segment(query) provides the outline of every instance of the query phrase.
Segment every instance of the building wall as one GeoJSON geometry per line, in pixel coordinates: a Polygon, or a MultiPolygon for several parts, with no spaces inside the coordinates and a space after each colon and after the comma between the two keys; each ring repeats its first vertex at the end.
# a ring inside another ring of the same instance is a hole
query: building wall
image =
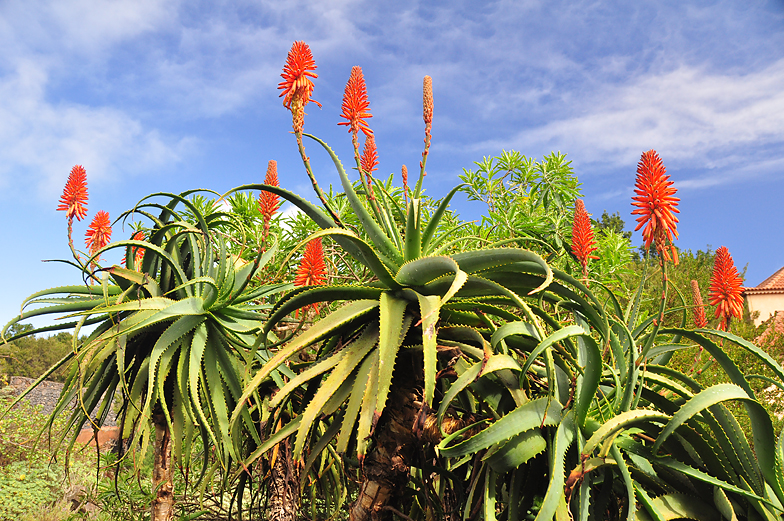
{"type": "Polygon", "coordinates": [[[757,326],[772,316],[778,311],[784,311],[784,294],[758,294],[756,295],[746,295],[749,309],[752,315],[755,311],[759,311],[759,317],[754,321],[757,326]]]}

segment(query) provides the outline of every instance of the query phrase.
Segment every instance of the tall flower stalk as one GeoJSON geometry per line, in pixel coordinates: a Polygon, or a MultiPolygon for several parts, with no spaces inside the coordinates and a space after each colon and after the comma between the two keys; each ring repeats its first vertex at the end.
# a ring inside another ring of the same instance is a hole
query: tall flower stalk
{"type": "MultiPolygon", "coordinates": [[[[279,209],[282,204],[280,200],[280,196],[271,192],[266,191],[262,191],[259,196],[259,211],[261,212],[263,223],[263,235],[262,239],[265,243],[269,234],[271,221],[274,215],[279,209]]],[[[264,184],[277,187],[279,186],[277,170],[277,162],[270,159],[265,177],[264,184]]]]}
{"type": "Polygon", "coordinates": [[[86,176],[86,172],[82,165],[75,165],[71,170],[62,195],[59,202],[58,211],[66,211],[66,215],[68,228],[68,243],[74,257],[78,261],[79,257],[74,248],[72,237],[72,226],[74,218],[80,221],[86,217],[87,211],[88,194],[86,176]]]}
{"type": "Polygon", "coordinates": [[[364,173],[367,182],[368,194],[369,199],[375,200],[375,197],[372,184],[372,172],[378,170],[379,159],[373,134],[369,134],[365,140],[362,155],[360,159],[361,169],[364,173]]]}
{"type": "Polygon", "coordinates": [[[674,214],[679,212],[677,206],[680,199],[674,196],[676,191],[657,152],[652,150],[643,153],[637,168],[637,176],[635,184],[635,192],[637,196],[633,198],[632,205],[637,208],[631,213],[638,216],[635,231],[642,229],[645,250],[649,251],[651,244],[655,244],[658,253],[662,276],[662,298],[659,317],[659,323],[663,320],[668,280],[666,268],[666,262],[671,261],[677,266],[677,251],[672,243],[673,239],[678,237],[677,227],[678,219],[674,214]]]}
{"type": "Polygon", "coordinates": [[[713,273],[711,279],[709,295],[709,301],[711,305],[716,306],[715,317],[720,319],[719,329],[728,331],[731,317],[741,318],[742,314],[743,303],[742,290],[743,279],[739,276],[733,260],[727,248],[723,246],[716,250],[713,273]]]}
{"type": "Polygon", "coordinates": [[[85,244],[91,256],[95,255],[99,250],[108,245],[111,239],[112,229],[109,214],[102,210],[97,212],[88,228],[85,237],[85,244]]]}
{"type": "MultiPolygon", "coordinates": [[[[139,247],[131,247],[131,254],[134,259],[134,265],[137,271],[140,271],[141,267],[141,263],[144,257],[145,252],[145,248],[139,247]]],[[[132,240],[143,241],[146,239],[144,231],[139,230],[132,235],[132,240]]]]}
{"type": "Polygon", "coordinates": [[[317,74],[313,72],[317,67],[309,47],[304,41],[295,41],[290,49],[281,76],[283,80],[278,87],[282,92],[279,96],[284,98],[283,105],[291,111],[294,133],[302,133],[304,124],[305,107],[311,100],[321,107],[320,103],[310,98],[314,88],[314,84],[311,78],[318,78],[317,74]]]}
{"type": "MultiPolygon", "coordinates": [[[[696,328],[703,328],[707,327],[708,323],[703,301],[698,282],[697,280],[691,280],[692,297],[694,308],[694,323],[696,328]]],[[[699,346],[694,362],[688,374],[692,374],[699,364],[703,351],[703,347],[699,346]]],[[[705,367],[704,367],[697,371],[697,374],[701,374],[705,367]]]]}
{"type": "Polygon", "coordinates": [[[352,140],[355,149],[358,149],[358,144],[357,135],[360,130],[364,133],[366,137],[373,135],[373,131],[365,120],[372,117],[369,111],[369,103],[367,94],[367,90],[361,67],[357,66],[353,66],[350,76],[345,88],[343,100],[341,117],[348,120],[337,124],[348,126],[348,130],[352,135],[352,140]]]}
{"type": "Polygon", "coordinates": [[[588,279],[588,259],[598,259],[597,255],[591,255],[592,252],[598,249],[596,243],[590,221],[590,217],[586,210],[582,200],[578,199],[575,202],[572,236],[572,250],[582,267],[583,279],[588,279]]]}
{"type": "Polygon", "coordinates": [[[408,183],[408,172],[407,167],[404,163],[401,168],[401,175],[403,187],[403,194],[406,202],[406,206],[408,203],[408,194],[409,190],[408,183]]]}
{"type": "Polygon", "coordinates": [[[366,120],[372,117],[370,111],[366,85],[361,67],[354,66],[344,90],[341,118],[346,120],[337,124],[348,126],[348,130],[352,135],[352,142],[355,160],[363,187],[368,196],[369,203],[377,219],[381,219],[382,214],[372,191],[371,172],[365,169],[365,164],[359,150],[358,132],[362,131],[365,135],[367,148],[372,145],[372,151],[368,150],[367,153],[372,154],[375,150],[375,142],[373,138],[373,132],[366,120]],[[371,140],[369,145],[367,140],[371,140]]]}
{"type": "Polygon", "coordinates": [[[313,173],[302,139],[304,124],[305,108],[311,100],[321,108],[321,103],[311,99],[311,95],[314,89],[314,82],[310,79],[319,77],[313,71],[317,68],[310,48],[304,41],[295,41],[288,54],[281,76],[283,80],[278,87],[282,92],[279,96],[284,98],[283,105],[292,112],[293,130],[297,140],[298,148],[308,175],[316,193],[325,209],[329,212],[332,218],[339,224],[340,220],[328,204],[326,198],[313,173]]]}
{"type": "Polygon", "coordinates": [[[708,324],[703,301],[697,280],[691,280],[692,296],[694,307],[694,317],[695,327],[700,328],[705,328],[708,324]]]}
{"type": "Polygon", "coordinates": [[[101,257],[95,257],[96,253],[110,243],[112,231],[110,218],[107,212],[101,210],[96,213],[85,235],[85,244],[89,253],[92,258],[90,264],[93,271],[101,257]]]}
{"type": "MultiPolygon", "coordinates": [[[[296,287],[309,286],[318,286],[326,284],[326,266],[324,257],[322,241],[320,237],[316,237],[308,242],[305,248],[295,277],[294,284],[296,287]]],[[[297,317],[301,310],[307,317],[307,310],[311,308],[315,311],[319,310],[317,304],[312,304],[297,310],[297,317]]]]}
{"type": "Polygon", "coordinates": [[[637,169],[637,177],[635,185],[636,196],[632,205],[637,207],[631,214],[641,216],[636,219],[638,223],[635,232],[644,227],[643,232],[644,246],[647,251],[653,242],[659,254],[661,263],[671,260],[677,265],[677,253],[672,241],[678,238],[677,225],[678,219],[674,214],[679,212],[677,206],[680,199],[675,197],[676,190],[666,174],[666,170],[659,155],[653,149],[643,153],[637,169]]]}
{"type": "Polygon", "coordinates": [[[420,163],[420,176],[415,189],[415,197],[419,197],[423,178],[427,175],[425,170],[431,142],[431,135],[433,116],[434,103],[433,99],[432,80],[431,76],[425,76],[423,80],[423,118],[425,125],[425,136],[424,140],[425,146],[420,163]]]}

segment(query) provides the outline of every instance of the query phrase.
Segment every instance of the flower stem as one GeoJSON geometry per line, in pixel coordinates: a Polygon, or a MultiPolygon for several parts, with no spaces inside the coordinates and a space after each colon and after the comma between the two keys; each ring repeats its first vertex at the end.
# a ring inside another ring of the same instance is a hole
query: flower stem
{"type": "Polygon", "coordinates": [[[361,182],[371,208],[378,222],[380,223],[384,222],[380,208],[374,195],[369,180],[372,174],[363,170],[360,157],[359,147],[357,133],[354,131],[352,138],[352,142],[354,150],[354,155],[361,182]]]}
{"type": "Polygon", "coordinates": [[[427,159],[429,154],[429,150],[431,142],[431,130],[432,124],[426,124],[425,136],[424,140],[425,146],[420,163],[420,173],[419,178],[415,186],[414,197],[419,198],[420,196],[423,179],[426,174],[425,170],[427,159]]]}
{"type": "Polygon", "coordinates": [[[327,211],[338,226],[343,226],[341,221],[339,218],[327,203],[326,198],[317,181],[312,171],[309,158],[306,154],[301,131],[295,131],[299,151],[309,177],[313,187],[322,204],[327,211]]]}

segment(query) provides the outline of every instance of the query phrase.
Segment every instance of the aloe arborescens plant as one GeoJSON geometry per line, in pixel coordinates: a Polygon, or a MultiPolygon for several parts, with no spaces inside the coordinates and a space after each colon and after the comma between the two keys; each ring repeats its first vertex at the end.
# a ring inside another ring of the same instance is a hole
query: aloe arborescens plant
{"type": "MultiPolygon", "coordinates": [[[[241,402],[243,369],[250,361],[254,341],[263,324],[266,296],[290,288],[291,284],[262,284],[254,278],[275,250],[259,251],[254,262],[244,262],[229,253],[223,231],[239,226],[230,215],[219,211],[204,216],[187,198],[191,193],[156,195],[165,201],[157,202],[154,195],[143,200],[123,216],[135,215],[150,219],[147,240],[121,240],[93,250],[85,263],[75,253],[75,267],[100,284],[59,287],[35,293],[23,303],[23,313],[4,328],[25,319],[45,315],[66,315],[76,321],[27,331],[23,335],[54,329],[74,328],[74,351],[49,371],[70,363],[70,372],[49,424],[56,415],[70,411],[68,424],[71,434],[66,443],[72,448],[79,428],[86,422],[99,429],[116,399],[120,401],[122,434],[131,438],[131,447],[153,444],[155,453],[153,484],[156,495],[151,507],[153,521],[173,519],[172,458],[188,466],[194,437],[199,435],[205,448],[213,447],[217,462],[210,461],[210,450],[204,450],[203,476],[218,470],[228,471],[244,442],[239,430],[229,433],[229,414],[241,402]],[[117,249],[125,254],[124,266],[99,267],[91,272],[98,256],[117,249]],[[83,341],[75,340],[84,326],[92,325],[94,329],[83,341]],[[69,409],[75,399],[79,407],[69,409]]],[[[244,434],[261,443],[254,421],[246,411],[241,414],[244,434]]]]}

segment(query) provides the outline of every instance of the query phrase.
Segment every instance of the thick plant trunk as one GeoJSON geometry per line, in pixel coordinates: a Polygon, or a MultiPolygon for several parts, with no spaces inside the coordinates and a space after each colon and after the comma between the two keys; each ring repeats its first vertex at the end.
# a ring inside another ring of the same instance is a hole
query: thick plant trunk
{"type": "Polygon", "coordinates": [[[267,520],[272,521],[296,521],[299,505],[299,473],[296,462],[292,460],[290,440],[286,439],[278,445],[271,471],[269,489],[269,501],[267,511],[267,520]]]}
{"type": "Polygon", "coordinates": [[[153,489],[157,491],[156,496],[151,505],[151,521],[171,521],[174,517],[174,504],[172,474],[171,447],[171,433],[169,429],[162,409],[159,404],[154,410],[152,419],[155,430],[153,479],[153,489]]]}
{"type": "Polygon", "coordinates": [[[363,463],[364,481],[361,486],[358,497],[350,512],[350,521],[363,521],[387,517],[382,512],[392,505],[409,480],[409,470],[419,441],[414,432],[415,423],[420,409],[420,398],[416,392],[416,381],[410,377],[412,372],[400,371],[405,376],[394,382],[383,414],[376,429],[373,448],[369,452],[363,463]]]}

